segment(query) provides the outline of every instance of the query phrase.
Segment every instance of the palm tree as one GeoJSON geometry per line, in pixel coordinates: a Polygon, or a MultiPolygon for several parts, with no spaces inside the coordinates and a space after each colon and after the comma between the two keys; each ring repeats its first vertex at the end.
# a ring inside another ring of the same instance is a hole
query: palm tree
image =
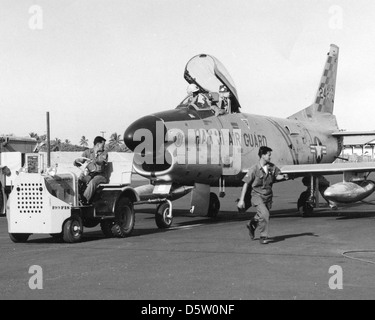
{"type": "Polygon", "coordinates": [[[40,138],[38,134],[34,132],[30,132],[32,133],[29,133],[29,135],[31,138],[35,138],[37,141],[38,143],[40,140],[40,138]]]}
{"type": "Polygon", "coordinates": [[[84,147],[88,147],[88,139],[84,136],[82,136],[80,141],[80,145],[84,147]]]}
{"type": "Polygon", "coordinates": [[[71,144],[71,141],[69,139],[65,139],[64,143],[67,144],[71,144]]]}
{"type": "Polygon", "coordinates": [[[122,146],[123,142],[121,139],[121,135],[119,135],[115,132],[110,136],[109,143],[109,147],[112,149],[116,150],[120,148],[122,146]]]}
{"type": "Polygon", "coordinates": [[[61,140],[57,138],[55,138],[55,141],[51,144],[53,144],[52,151],[60,151],[61,147],[60,149],[61,145],[61,140]]]}
{"type": "Polygon", "coordinates": [[[33,132],[32,132],[28,134],[31,136],[29,137],[36,139],[37,143],[37,144],[34,149],[33,152],[37,152],[41,151],[43,147],[46,143],[46,135],[39,136],[37,133],[33,132]]]}

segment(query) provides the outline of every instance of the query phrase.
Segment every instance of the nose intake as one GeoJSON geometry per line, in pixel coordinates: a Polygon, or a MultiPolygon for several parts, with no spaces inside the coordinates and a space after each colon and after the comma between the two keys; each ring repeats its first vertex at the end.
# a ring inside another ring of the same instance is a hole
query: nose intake
{"type": "Polygon", "coordinates": [[[170,167],[170,161],[165,155],[165,138],[167,130],[162,119],[153,115],[146,116],[132,123],[126,130],[124,134],[124,141],[127,147],[134,152],[134,157],[133,166],[145,172],[154,172],[163,171],[170,167]]]}
{"type": "Polygon", "coordinates": [[[165,130],[164,125],[160,118],[150,115],[151,116],[146,116],[139,119],[130,125],[126,130],[124,134],[124,142],[128,148],[133,152],[137,147],[139,145],[146,140],[145,144],[146,152],[151,152],[155,151],[156,141],[164,141],[164,132],[165,130]],[[158,136],[163,135],[160,137],[158,136]]]}

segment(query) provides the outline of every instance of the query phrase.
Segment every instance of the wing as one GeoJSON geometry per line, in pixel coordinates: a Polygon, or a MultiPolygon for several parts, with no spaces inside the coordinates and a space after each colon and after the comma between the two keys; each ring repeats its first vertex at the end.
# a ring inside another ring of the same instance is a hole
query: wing
{"type": "Polygon", "coordinates": [[[356,163],[343,163],[321,164],[316,164],[294,165],[289,165],[281,166],[280,169],[283,174],[288,174],[295,177],[303,176],[308,174],[317,175],[330,175],[344,173],[349,172],[353,173],[357,173],[370,172],[375,171],[375,162],[360,162],[356,163]]]}
{"type": "Polygon", "coordinates": [[[324,199],[341,203],[353,203],[364,199],[375,191],[375,182],[367,179],[368,174],[373,171],[375,171],[375,162],[362,162],[358,163],[342,163],[322,164],[300,165],[288,165],[280,168],[283,174],[288,174],[291,178],[309,175],[316,176],[322,175],[339,174],[343,174],[343,181],[329,186],[324,192],[324,199]]]}
{"type": "Polygon", "coordinates": [[[375,138],[375,131],[337,131],[339,132],[334,132],[333,131],[332,136],[340,137],[357,136],[374,136],[375,138]]]}

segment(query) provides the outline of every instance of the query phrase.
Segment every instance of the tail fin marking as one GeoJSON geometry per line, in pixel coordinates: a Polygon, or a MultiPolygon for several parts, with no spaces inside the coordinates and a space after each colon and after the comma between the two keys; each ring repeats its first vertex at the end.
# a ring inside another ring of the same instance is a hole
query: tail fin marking
{"type": "Polygon", "coordinates": [[[292,115],[287,119],[304,120],[312,120],[314,116],[320,114],[328,116],[333,115],[336,81],[339,51],[339,47],[333,44],[331,44],[327,59],[324,68],[323,72],[316,95],[313,104],[306,108],[292,115]]]}
{"type": "Polygon", "coordinates": [[[330,50],[321,79],[320,83],[319,88],[316,95],[315,102],[316,111],[319,112],[329,113],[332,114],[333,112],[335,91],[337,70],[337,64],[339,48],[335,45],[331,45],[330,50]]]}

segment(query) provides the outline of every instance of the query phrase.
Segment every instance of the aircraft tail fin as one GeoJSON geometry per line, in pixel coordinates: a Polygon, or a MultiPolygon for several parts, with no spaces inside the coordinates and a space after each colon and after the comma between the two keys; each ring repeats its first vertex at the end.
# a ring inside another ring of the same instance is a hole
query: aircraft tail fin
{"type": "Polygon", "coordinates": [[[304,120],[312,120],[318,116],[322,116],[330,118],[331,115],[333,115],[335,92],[338,61],[339,51],[339,47],[333,44],[331,44],[330,48],[323,72],[316,95],[314,101],[312,105],[287,118],[289,119],[304,120]]]}

